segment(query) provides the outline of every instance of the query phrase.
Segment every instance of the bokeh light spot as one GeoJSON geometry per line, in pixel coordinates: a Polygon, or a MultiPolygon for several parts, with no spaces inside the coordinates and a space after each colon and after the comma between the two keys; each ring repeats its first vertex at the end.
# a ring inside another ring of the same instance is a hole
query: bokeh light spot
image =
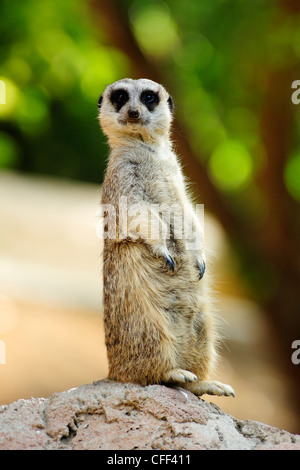
{"type": "Polygon", "coordinates": [[[145,4],[136,3],[130,10],[130,15],[133,28],[133,31],[138,42],[146,54],[162,58],[168,56],[173,50],[178,41],[178,37],[176,25],[166,5],[162,3],[149,4],[145,3],[145,4]]]}
{"type": "Polygon", "coordinates": [[[5,104],[1,104],[0,107],[0,118],[7,119],[11,117],[14,113],[16,109],[18,103],[19,97],[19,90],[17,86],[13,81],[8,78],[4,76],[0,76],[0,80],[5,84],[5,104]]]}
{"type": "Polygon", "coordinates": [[[217,187],[222,190],[229,191],[236,191],[244,188],[251,178],[253,170],[253,162],[247,150],[240,142],[233,140],[228,140],[223,142],[215,149],[210,158],[209,165],[210,176],[217,187]]]}

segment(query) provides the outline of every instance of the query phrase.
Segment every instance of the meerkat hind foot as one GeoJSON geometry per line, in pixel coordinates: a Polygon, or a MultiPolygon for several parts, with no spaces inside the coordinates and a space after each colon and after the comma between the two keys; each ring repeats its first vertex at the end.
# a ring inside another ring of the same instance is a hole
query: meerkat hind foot
{"type": "Polygon", "coordinates": [[[229,396],[236,397],[233,388],[229,385],[216,381],[199,381],[201,382],[191,384],[187,384],[186,388],[196,395],[199,396],[206,394],[210,395],[225,396],[229,396]]]}
{"type": "Polygon", "coordinates": [[[189,371],[182,369],[177,368],[179,369],[173,369],[164,374],[162,381],[164,383],[173,383],[171,384],[178,383],[186,383],[197,382],[198,380],[196,375],[189,371]]]}

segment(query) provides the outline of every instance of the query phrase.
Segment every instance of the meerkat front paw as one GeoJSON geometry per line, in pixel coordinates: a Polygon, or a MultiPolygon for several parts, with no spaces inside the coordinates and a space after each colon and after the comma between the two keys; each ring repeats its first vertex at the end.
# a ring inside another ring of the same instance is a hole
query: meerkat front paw
{"type": "Polygon", "coordinates": [[[158,245],[153,245],[152,248],[153,251],[156,256],[160,257],[162,256],[165,262],[165,268],[166,266],[170,272],[174,273],[175,269],[175,261],[173,257],[171,255],[167,247],[161,244],[156,244],[158,245]]]}
{"type": "Polygon", "coordinates": [[[205,266],[205,261],[199,262],[198,260],[198,270],[199,268],[198,278],[200,281],[203,277],[205,272],[206,264],[205,266]]]}
{"type": "Polygon", "coordinates": [[[196,384],[189,384],[185,387],[196,395],[199,396],[206,394],[210,395],[225,396],[229,396],[236,397],[233,388],[229,385],[216,381],[201,381],[196,384]]]}
{"type": "Polygon", "coordinates": [[[205,272],[206,266],[205,260],[204,257],[199,254],[199,255],[195,257],[195,267],[198,271],[198,280],[201,280],[203,277],[205,272]]]}
{"type": "Polygon", "coordinates": [[[183,369],[173,369],[164,374],[164,375],[162,379],[162,382],[167,383],[188,383],[197,382],[198,380],[197,376],[191,372],[183,369]]]}
{"type": "Polygon", "coordinates": [[[169,268],[168,269],[172,271],[173,273],[175,269],[175,262],[172,256],[170,255],[163,254],[165,255],[163,255],[165,262],[165,266],[169,268]]]}

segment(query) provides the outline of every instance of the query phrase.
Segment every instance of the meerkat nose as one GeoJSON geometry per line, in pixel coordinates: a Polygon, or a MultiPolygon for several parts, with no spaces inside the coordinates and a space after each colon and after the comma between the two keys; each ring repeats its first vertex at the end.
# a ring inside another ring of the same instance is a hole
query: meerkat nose
{"type": "Polygon", "coordinates": [[[136,109],[130,109],[128,112],[128,117],[131,119],[138,119],[140,116],[140,112],[136,109]]]}

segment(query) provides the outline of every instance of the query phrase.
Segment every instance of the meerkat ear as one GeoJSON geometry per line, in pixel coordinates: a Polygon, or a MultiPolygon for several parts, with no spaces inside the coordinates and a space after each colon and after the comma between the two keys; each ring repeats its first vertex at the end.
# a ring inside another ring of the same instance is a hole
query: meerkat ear
{"type": "Polygon", "coordinates": [[[103,99],[103,95],[101,95],[98,101],[98,109],[100,110],[102,103],[103,99]]]}
{"type": "Polygon", "coordinates": [[[168,104],[171,112],[172,114],[174,110],[174,104],[173,100],[171,96],[169,96],[168,100],[168,104]]]}

